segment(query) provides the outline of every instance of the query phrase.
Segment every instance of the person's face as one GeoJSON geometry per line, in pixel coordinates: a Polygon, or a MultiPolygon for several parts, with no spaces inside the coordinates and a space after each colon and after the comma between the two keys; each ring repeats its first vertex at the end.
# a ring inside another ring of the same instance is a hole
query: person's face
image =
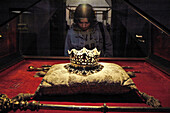
{"type": "Polygon", "coordinates": [[[83,30],[84,30],[84,31],[88,29],[90,25],[90,21],[89,23],[87,18],[81,18],[78,23],[79,27],[83,30]]]}

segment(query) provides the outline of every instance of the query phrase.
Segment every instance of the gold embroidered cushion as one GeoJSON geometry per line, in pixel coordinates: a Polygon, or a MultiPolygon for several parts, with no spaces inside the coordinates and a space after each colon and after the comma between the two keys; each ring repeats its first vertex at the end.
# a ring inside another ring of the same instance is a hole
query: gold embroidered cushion
{"type": "Polygon", "coordinates": [[[133,89],[137,89],[133,81],[132,80],[121,66],[118,65],[113,63],[102,63],[98,63],[104,67],[99,71],[89,75],[84,74],[84,75],[73,73],[75,72],[70,72],[64,67],[69,64],[64,63],[62,64],[57,64],[53,65],[44,77],[41,84],[40,85],[36,92],[39,95],[60,95],[79,94],[83,93],[96,94],[116,94],[125,93],[133,89]]]}

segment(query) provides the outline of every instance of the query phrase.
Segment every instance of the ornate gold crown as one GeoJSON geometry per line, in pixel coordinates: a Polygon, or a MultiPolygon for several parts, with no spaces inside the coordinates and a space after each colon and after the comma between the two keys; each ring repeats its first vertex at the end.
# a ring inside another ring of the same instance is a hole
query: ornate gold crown
{"type": "Polygon", "coordinates": [[[94,66],[98,64],[99,56],[100,56],[100,52],[98,52],[98,51],[95,47],[93,50],[89,50],[84,47],[85,48],[83,48],[80,50],[72,49],[70,52],[68,49],[68,53],[70,57],[70,61],[72,65],[79,66],[84,67],[82,66],[87,66],[89,67],[94,66]]]}
{"type": "Polygon", "coordinates": [[[92,50],[88,50],[85,48],[84,48],[80,50],[72,49],[70,52],[68,49],[68,53],[70,57],[70,61],[71,63],[64,66],[70,73],[72,73],[80,75],[86,75],[84,76],[88,75],[98,72],[102,70],[104,66],[98,63],[99,58],[100,54],[100,52],[98,52],[96,48],[92,50]]]}

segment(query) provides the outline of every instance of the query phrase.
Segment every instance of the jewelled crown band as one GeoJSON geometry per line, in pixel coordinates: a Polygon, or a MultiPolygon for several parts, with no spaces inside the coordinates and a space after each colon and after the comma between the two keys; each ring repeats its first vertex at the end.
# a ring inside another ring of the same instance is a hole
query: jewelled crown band
{"type": "Polygon", "coordinates": [[[100,71],[102,70],[104,66],[98,63],[99,58],[100,54],[100,52],[98,52],[96,48],[92,50],[88,50],[85,48],[84,48],[80,50],[72,49],[70,52],[68,49],[68,53],[70,57],[70,64],[65,65],[64,67],[71,73],[78,74],[78,75],[82,75],[86,76],[100,71]]]}
{"type": "Polygon", "coordinates": [[[95,48],[92,50],[87,50],[85,47],[80,50],[72,49],[70,52],[68,49],[68,53],[70,57],[70,62],[73,66],[84,67],[84,66],[88,67],[92,67],[98,65],[99,55],[100,57],[100,52],[95,48]]]}

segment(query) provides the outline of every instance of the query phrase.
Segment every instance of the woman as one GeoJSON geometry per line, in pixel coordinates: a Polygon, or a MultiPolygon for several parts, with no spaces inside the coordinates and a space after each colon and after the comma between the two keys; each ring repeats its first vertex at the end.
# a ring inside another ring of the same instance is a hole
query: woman
{"type": "Polygon", "coordinates": [[[88,4],[80,4],[76,9],[74,15],[74,24],[73,24],[71,29],[70,30],[69,29],[66,37],[65,46],[65,55],[68,56],[68,55],[67,51],[73,49],[73,48],[79,50],[85,47],[90,50],[95,48],[95,47],[101,52],[101,56],[111,57],[113,55],[113,51],[112,42],[110,36],[107,30],[103,25],[104,24],[100,25],[102,24],[98,22],[97,23],[95,13],[92,6],[88,4]],[[101,30],[102,29],[104,30],[101,30]]]}

